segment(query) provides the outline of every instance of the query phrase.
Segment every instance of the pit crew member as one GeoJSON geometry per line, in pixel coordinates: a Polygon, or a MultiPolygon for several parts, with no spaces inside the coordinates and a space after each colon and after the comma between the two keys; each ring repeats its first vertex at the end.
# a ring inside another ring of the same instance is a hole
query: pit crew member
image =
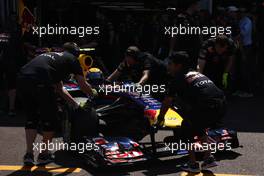
{"type": "MultiPolygon", "coordinates": [[[[225,112],[225,97],[223,91],[218,88],[212,81],[202,74],[196,71],[189,70],[188,62],[189,56],[185,51],[181,51],[173,54],[170,58],[168,66],[168,73],[172,76],[171,80],[168,84],[168,89],[167,94],[163,101],[158,119],[157,125],[159,126],[163,124],[164,120],[164,116],[170,106],[175,105],[179,108],[179,114],[183,117],[182,128],[182,132],[184,141],[189,142],[193,142],[194,136],[199,136],[203,143],[208,143],[208,138],[206,134],[205,129],[210,128],[214,128],[217,124],[222,118],[225,112]]],[[[182,168],[183,170],[193,172],[199,172],[200,170],[199,164],[196,160],[194,151],[191,148],[189,151],[190,161],[183,165],[182,168]]],[[[203,170],[217,165],[214,158],[211,154],[210,150],[205,150],[204,161],[201,166],[203,170]]]]}
{"type": "Polygon", "coordinates": [[[145,52],[141,52],[136,46],[130,46],[126,51],[124,60],[120,63],[118,67],[106,80],[111,81],[111,82],[123,77],[123,78],[128,76],[131,81],[141,85],[150,84],[155,84],[160,85],[164,80],[166,73],[166,67],[164,63],[160,60],[156,58],[149,53],[145,52]]]}
{"type": "Polygon", "coordinates": [[[236,49],[236,47],[232,39],[231,39],[224,35],[219,35],[215,38],[209,39],[204,42],[200,51],[199,57],[198,60],[197,70],[210,78],[219,88],[226,89],[228,86],[228,78],[230,75],[231,69],[234,61],[234,57],[236,49]]]}
{"type": "MultiPolygon", "coordinates": [[[[27,114],[27,120],[25,126],[27,150],[24,156],[24,165],[34,165],[33,144],[37,135],[37,127],[40,120],[42,125],[43,138],[42,142],[47,146],[48,142],[51,142],[54,135],[54,130],[56,127],[57,120],[56,116],[57,112],[56,95],[60,95],[62,98],[76,109],[79,105],[63,87],[62,81],[71,74],[74,74],[76,80],[82,91],[86,94],[92,96],[96,93],[92,90],[90,86],[86,81],[83,75],[83,71],[77,58],[79,54],[78,55],[79,48],[76,43],[69,42],[64,44],[64,52],[59,53],[53,52],[44,53],[36,57],[23,67],[22,67],[18,76],[18,93],[27,114]]],[[[38,164],[45,164],[50,162],[54,159],[52,154],[47,150],[46,150],[38,155],[38,164]]]]}

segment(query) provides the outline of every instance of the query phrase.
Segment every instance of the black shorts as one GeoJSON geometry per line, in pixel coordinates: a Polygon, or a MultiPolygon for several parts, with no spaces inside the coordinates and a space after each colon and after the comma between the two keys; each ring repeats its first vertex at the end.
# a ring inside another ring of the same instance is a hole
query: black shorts
{"type": "Polygon", "coordinates": [[[222,127],[222,121],[226,111],[226,103],[225,98],[220,98],[222,99],[217,99],[211,100],[211,103],[204,105],[196,105],[198,106],[192,108],[192,110],[182,115],[184,119],[181,126],[182,130],[183,138],[188,140],[193,141],[194,137],[197,136],[202,136],[206,135],[206,129],[211,128],[215,128],[222,127]]]}
{"type": "Polygon", "coordinates": [[[41,124],[41,129],[44,131],[54,131],[56,127],[57,123],[57,106],[56,95],[53,87],[51,86],[47,86],[35,84],[33,80],[24,78],[19,78],[17,79],[18,85],[17,89],[18,95],[22,103],[27,116],[27,119],[25,127],[27,129],[36,129],[40,126],[38,125],[41,124]]]}

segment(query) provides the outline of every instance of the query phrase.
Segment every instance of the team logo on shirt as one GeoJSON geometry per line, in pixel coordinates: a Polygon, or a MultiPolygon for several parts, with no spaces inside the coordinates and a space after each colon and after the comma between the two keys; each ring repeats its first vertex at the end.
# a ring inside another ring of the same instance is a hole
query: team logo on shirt
{"type": "Polygon", "coordinates": [[[200,87],[204,85],[213,83],[211,80],[207,79],[206,80],[202,80],[194,84],[194,86],[199,88],[200,87]]]}
{"type": "Polygon", "coordinates": [[[55,60],[55,56],[47,53],[43,53],[42,55],[41,53],[41,56],[48,57],[52,59],[53,60],[55,60]]]}
{"type": "Polygon", "coordinates": [[[190,83],[191,83],[195,80],[204,76],[205,75],[200,74],[199,72],[191,71],[192,72],[188,72],[185,76],[187,82],[190,83]]]}

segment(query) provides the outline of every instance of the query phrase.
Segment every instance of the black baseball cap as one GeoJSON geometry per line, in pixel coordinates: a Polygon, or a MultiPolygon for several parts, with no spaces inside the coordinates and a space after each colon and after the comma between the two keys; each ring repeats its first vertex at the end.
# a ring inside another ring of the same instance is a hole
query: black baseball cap
{"type": "Polygon", "coordinates": [[[78,56],[79,55],[80,49],[78,45],[76,43],[72,42],[66,42],[65,44],[64,42],[63,48],[66,52],[67,51],[75,56],[78,56]]]}
{"type": "Polygon", "coordinates": [[[140,52],[141,53],[138,47],[134,46],[129,46],[131,47],[128,47],[125,53],[125,56],[130,56],[134,58],[136,60],[138,60],[140,56],[140,52]]]}

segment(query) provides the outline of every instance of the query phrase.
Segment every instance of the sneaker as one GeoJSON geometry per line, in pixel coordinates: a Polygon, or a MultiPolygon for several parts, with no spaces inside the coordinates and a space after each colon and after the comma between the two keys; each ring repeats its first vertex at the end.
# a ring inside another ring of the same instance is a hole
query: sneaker
{"type": "Polygon", "coordinates": [[[189,162],[181,166],[181,168],[184,172],[185,171],[193,173],[199,173],[200,171],[200,167],[198,162],[194,163],[191,163],[189,162]]]}
{"type": "Polygon", "coordinates": [[[40,153],[38,156],[38,160],[37,158],[38,165],[43,165],[53,162],[54,160],[55,159],[53,154],[48,152],[49,153],[40,153]]]}
{"type": "Polygon", "coordinates": [[[31,153],[26,153],[23,158],[24,165],[27,166],[33,166],[34,164],[34,155],[31,153]]]}
{"type": "Polygon", "coordinates": [[[201,166],[202,171],[203,170],[207,170],[206,169],[218,166],[218,164],[216,162],[214,157],[212,156],[211,156],[205,160],[204,161],[201,166]]]}

